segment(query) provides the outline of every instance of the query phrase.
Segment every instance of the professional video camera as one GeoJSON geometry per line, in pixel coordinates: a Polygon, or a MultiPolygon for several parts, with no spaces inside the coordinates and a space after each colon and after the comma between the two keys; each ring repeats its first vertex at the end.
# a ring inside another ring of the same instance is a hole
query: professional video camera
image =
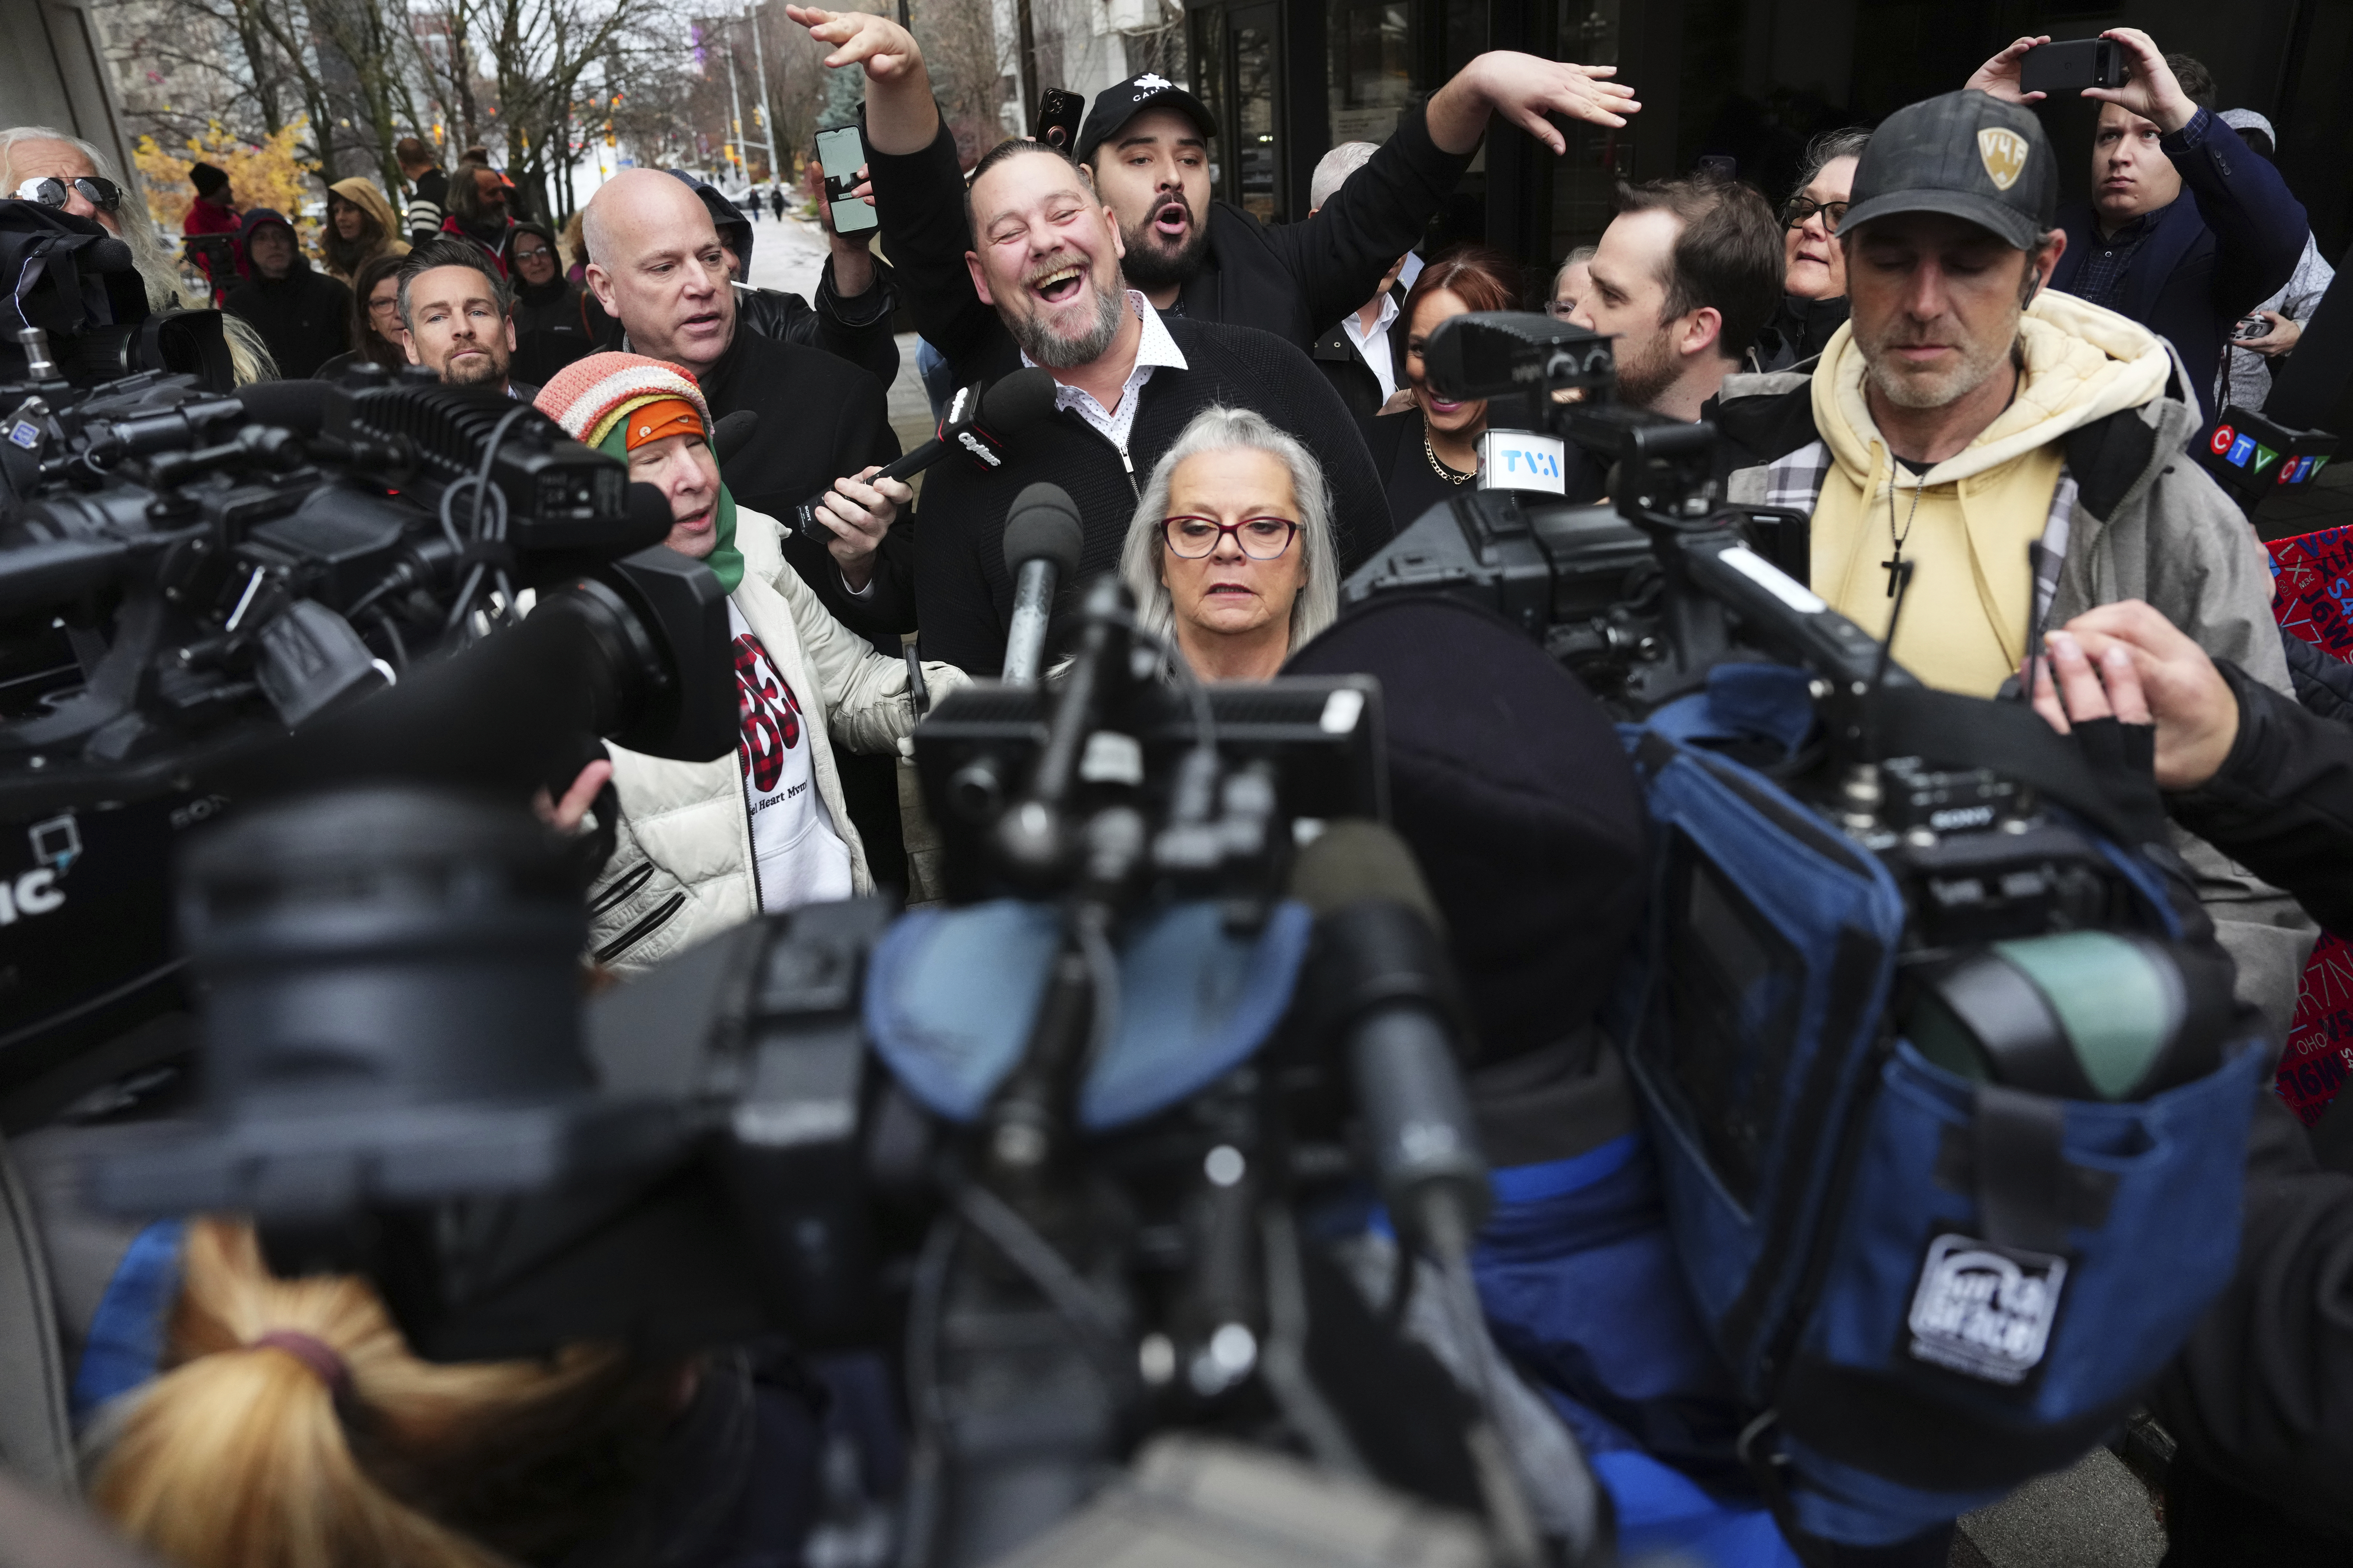
{"type": "MultiPolygon", "coordinates": [[[[2088,739],[2058,736],[2028,706],[1926,689],[1807,585],[1806,519],[1784,510],[1718,504],[1713,430],[1616,406],[1607,342],[1541,315],[1466,314],[1440,325],[1424,354],[1436,390],[1561,434],[1612,463],[1611,506],[1571,507],[1493,489],[1459,494],[1417,521],[1345,584],[1345,599],[1417,589],[1467,596],[1525,629],[1620,709],[1654,822],[1652,911],[1609,1026],[1644,1099],[1686,1281],[1753,1411],[1741,1455],[1793,1536],[1805,1527],[1806,1498],[1873,1496],[1873,1520],[1814,1513],[1832,1540],[1882,1542],[1930,1527],[2070,1459],[2120,1417],[2229,1273],[2235,1206],[2214,1193],[2238,1169],[2263,1024],[2231,998],[2231,971],[2169,847],[2145,757],[2135,773],[2120,734],[2096,766],[2088,739]],[[2198,1131],[2137,1168],[2138,1217],[2109,1205],[2105,1148],[2150,1148],[2154,1126],[2198,1131]],[[2102,1187],[2096,1205],[2069,1197],[2074,1185],[2102,1187]],[[2151,1298],[2158,1276],[2184,1300],[2151,1298]]],[[[1902,616],[1910,578],[1897,575],[1891,618],[1902,616]]]]}
{"type": "Polygon", "coordinates": [[[535,824],[440,790],[345,788],[251,809],[197,841],[184,865],[183,931],[204,986],[205,1109],[197,1121],[104,1161],[93,1195],[119,1212],[248,1211],[277,1265],[366,1270],[420,1352],[447,1359],[522,1354],[590,1337],[673,1354],[777,1326],[806,1348],[901,1347],[917,1453],[896,1531],[841,1562],[1095,1561],[1106,1539],[1219,1542],[1246,1561],[1374,1562],[1375,1552],[1472,1564],[1591,1561],[1605,1533],[1600,1497],[1561,1428],[1563,1464],[1533,1504],[1504,1455],[1493,1412],[1385,1321],[1305,1228],[1303,1211],[1372,1186],[1468,1345],[1484,1342],[1467,1256],[1488,1192],[1455,1064],[1460,1007],[1411,858],[1384,828],[1378,687],[1361,678],[1282,679],[1242,694],[1168,689],[1115,580],[1086,591],[1077,653],[1052,692],[984,685],[944,700],[917,730],[917,752],[961,892],[1021,891],[892,918],[882,899],[808,908],[738,928],[581,1009],[581,905],[535,824]]]}
{"type": "MultiPolygon", "coordinates": [[[[1609,340],[1542,314],[1499,312],[1456,316],[1434,331],[1424,354],[1431,384],[1449,398],[1490,401],[1492,422],[1555,431],[1610,464],[1610,502],[1575,506],[1496,488],[1463,491],[1418,519],[1344,584],[1346,603],[1389,592],[1437,591],[1472,599],[1523,628],[1627,717],[1641,718],[1729,679],[1770,682],[1773,668],[1804,672],[1775,721],[1787,736],[1770,745],[1770,773],[1889,864],[1909,896],[1920,947],[1939,952],[2011,935],[2101,925],[2127,891],[2080,819],[2114,825],[2107,787],[2024,706],[1983,704],[1923,689],[1874,638],[1806,587],[1808,519],[1787,509],[1720,503],[1714,429],[1618,405],[1609,340]],[[2045,801],[2073,808],[2078,827],[2052,817],[2045,801]]],[[[1757,759],[1758,747],[1725,736],[1734,754],[1757,759]]]]}
{"type": "MultiPolygon", "coordinates": [[[[549,657],[547,689],[516,691],[515,746],[534,736],[545,767],[566,754],[554,726],[664,754],[712,756],[732,745],[733,704],[721,595],[706,571],[663,550],[668,506],[534,410],[497,395],[359,370],[341,383],[271,383],[231,393],[216,314],[149,313],[126,247],[99,228],[29,203],[0,203],[0,252],[25,323],[14,335],[22,372],[0,366],[0,910],[8,1028],[0,1032],[0,1096],[174,999],[162,874],[173,837],[265,781],[235,782],[241,760],[517,620],[529,593],[540,602],[521,662],[549,657]]],[[[390,737],[349,746],[352,758],[385,756],[390,737]]]]}

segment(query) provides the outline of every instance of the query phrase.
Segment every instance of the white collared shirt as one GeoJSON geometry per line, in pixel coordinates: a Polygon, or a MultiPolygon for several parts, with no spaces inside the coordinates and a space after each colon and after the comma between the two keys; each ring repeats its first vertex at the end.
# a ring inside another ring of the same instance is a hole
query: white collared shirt
{"type": "MultiPolygon", "coordinates": [[[[1124,297],[1142,324],[1142,335],[1134,365],[1113,409],[1106,409],[1092,395],[1081,388],[1058,382],[1055,398],[1057,410],[1071,409],[1113,443],[1125,460],[1140,391],[1156,368],[1188,369],[1188,364],[1155,309],[1140,291],[1128,289],[1124,297]]],[[[1025,353],[1021,357],[1025,368],[1036,364],[1025,353]]]]}
{"type": "Polygon", "coordinates": [[[1400,310],[1395,294],[1385,291],[1380,297],[1380,310],[1376,325],[1369,333],[1365,331],[1359,312],[1350,312],[1341,322],[1342,329],[1379,384],[1383,404],[1398,391],[1389,331],[1400,310]]]}

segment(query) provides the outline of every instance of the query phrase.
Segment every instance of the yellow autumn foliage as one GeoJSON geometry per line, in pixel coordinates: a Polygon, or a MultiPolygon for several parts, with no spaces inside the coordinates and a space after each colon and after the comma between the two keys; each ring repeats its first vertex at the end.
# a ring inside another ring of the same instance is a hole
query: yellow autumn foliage
{"type": "Polygon", "coordinates": [[[320,195],[313,179],[319,164],[300,156],[296,145],[307,131],[307,121],[300,119],[257,144],[230,134],[215,120],[202,136],[187,140],[185,156],[161,148],[152,137],[142,136],[134,153],[154,217],[172,234],[179,234],[195,195],[188,173],[198,161],[215,164],[228,174],[235,207],[240,213],[258,207],[274,208],[292,222],[306,248],[314,250],[320,225],[300,216],[303,205],[320,195]]]}

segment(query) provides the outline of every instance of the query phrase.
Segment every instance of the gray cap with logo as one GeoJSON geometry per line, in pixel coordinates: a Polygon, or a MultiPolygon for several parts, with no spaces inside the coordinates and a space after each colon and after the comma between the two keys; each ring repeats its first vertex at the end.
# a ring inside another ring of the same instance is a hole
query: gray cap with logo
{"type": "Polygon", "coordinates": [[[1877,218],[1917,211],[1947,214],[1981,226],[2018,249],[2032,251],[2040,237],[2053,226],[2058,185],[2055,156],[2033,111],[1977,90],[1963,89],[1916,102],[1893,113],[1873,131],[1855,173],[1849,208],[1839,226],[1841,237],[1877,218]]]}

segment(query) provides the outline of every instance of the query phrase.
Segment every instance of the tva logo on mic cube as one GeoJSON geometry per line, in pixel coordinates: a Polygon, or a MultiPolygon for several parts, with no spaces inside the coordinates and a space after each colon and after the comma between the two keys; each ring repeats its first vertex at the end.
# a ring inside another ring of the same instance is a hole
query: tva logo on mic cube
{"type": "Polygon", "coordinates": [[[1480,467],[1478,488],[1565,494],[1565,447],[1560,438],[1526,431],[1491,429],[1482,436],[1478,446],[1480,467]]]}

